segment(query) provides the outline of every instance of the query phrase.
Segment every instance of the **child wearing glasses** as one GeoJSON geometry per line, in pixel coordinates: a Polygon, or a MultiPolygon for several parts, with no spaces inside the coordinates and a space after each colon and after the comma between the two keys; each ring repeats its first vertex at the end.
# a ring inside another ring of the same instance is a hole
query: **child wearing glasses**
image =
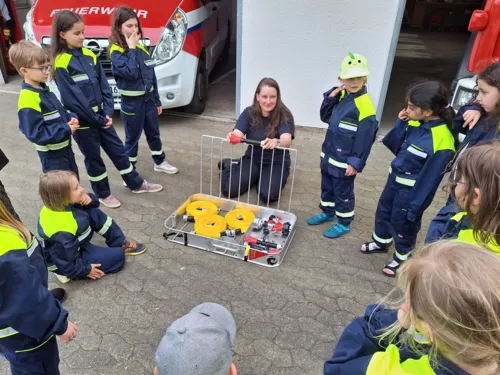
{"type": "Polygon", "coordinates": [[[49,63],[49,57],[45,50],[34,43],[26,40],[22,40],[9,48],[9,57],[12,63],[24,80],[23,81],[18,104],[19,129],[34,144],[40,158],[43,172],[45,173],[52,170],[69,170],[78,175],[78,171],[71,145],[71,136],[79,127],[79,122],[75,114],[65,110],[55,95],[46,84],[52,67],[49,63]]]}

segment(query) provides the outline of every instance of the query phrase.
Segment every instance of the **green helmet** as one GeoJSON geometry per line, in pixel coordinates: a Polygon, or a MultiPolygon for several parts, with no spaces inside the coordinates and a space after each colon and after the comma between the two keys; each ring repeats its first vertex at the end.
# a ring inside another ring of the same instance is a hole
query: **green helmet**
{"type": "Polygon", "coordinates": [[[344,59],[341,66],[340,79],[347,79],[359,77],[365,77],[369,75],[368,64],[367,60],[364,56],[350,52],[349,51],[349,55],[346,57],[344,59]]]}

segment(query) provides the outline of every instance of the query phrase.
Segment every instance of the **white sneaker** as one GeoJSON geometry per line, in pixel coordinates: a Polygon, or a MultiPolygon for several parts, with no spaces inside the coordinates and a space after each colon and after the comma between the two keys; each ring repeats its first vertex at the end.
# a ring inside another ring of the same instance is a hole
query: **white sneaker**
{"type": "Polygon", "coordinates": [[[176,174],[178,171],[179,170],[175,167],[169,164],[168,163],[167,161],[163,161],[160,165],[154,165],[154,171],[159,172],[163,172],[169,174],[176,174]]]}
{"type": "Polygon", "coordinates": [[[56,273],[52,273],[55,275],[59,282],[63,283],[64,284],[68,283],[70,280],[69,278],[63,275],[58,274],[56,273]]]}
{"type": "Polygon", "coordinates": [[[124,181],[122,181],[124,187],[128,187],[127,183],[124,181]]]}
{"type": "Polygon", "coordinates": [[[132,190],[132,193],[138,194],[145,193],[155,193],[161,191],[163,188],[163,186],[159,184],[148,183],[145,179],[143,183],[137,190],[132,190]]]}

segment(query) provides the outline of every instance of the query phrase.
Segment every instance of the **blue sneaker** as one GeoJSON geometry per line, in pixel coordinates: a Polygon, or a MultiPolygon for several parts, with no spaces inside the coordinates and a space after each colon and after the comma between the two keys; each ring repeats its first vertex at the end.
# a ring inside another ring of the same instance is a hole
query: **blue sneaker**
{"type": "Polygon", "coordinates": [[[351,228],[350,226],[345,226],[337,222],[329,229],[324,232],[323,235],[328,238],[337,238],[349,232],[350,232],[351,228]]]}
{"type": "Polygon", "coordinates": [[[307,220],[307,224],[312,225],[319,225],[326,222],[330,222],[334,220],[335,219],[335,215],[331,216],[329,216],[323,212],[323,213],[313,216],[307,220]]]}

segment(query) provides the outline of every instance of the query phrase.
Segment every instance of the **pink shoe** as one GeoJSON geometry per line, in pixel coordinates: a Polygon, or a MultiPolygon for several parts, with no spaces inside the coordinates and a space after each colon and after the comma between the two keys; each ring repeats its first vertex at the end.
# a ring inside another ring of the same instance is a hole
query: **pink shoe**
{"type": "Polygon", "coordinates": [[[159,184],[154,184],[150,183],[145,180],[144,181],[140,188],[136,190],[132,190],[132,193],[140,194],[143,193],[153,193],[161,191],[163,188],[163,186],[159,184]]]}
{"type": "Polygon", "coordinates": [[[112,208],[117,208],[121,206],[121,203],[117,198],[110,194],[108,197],[104,198],[99,198],[99,202],[105,206],[105,207],[112,208]]]}

